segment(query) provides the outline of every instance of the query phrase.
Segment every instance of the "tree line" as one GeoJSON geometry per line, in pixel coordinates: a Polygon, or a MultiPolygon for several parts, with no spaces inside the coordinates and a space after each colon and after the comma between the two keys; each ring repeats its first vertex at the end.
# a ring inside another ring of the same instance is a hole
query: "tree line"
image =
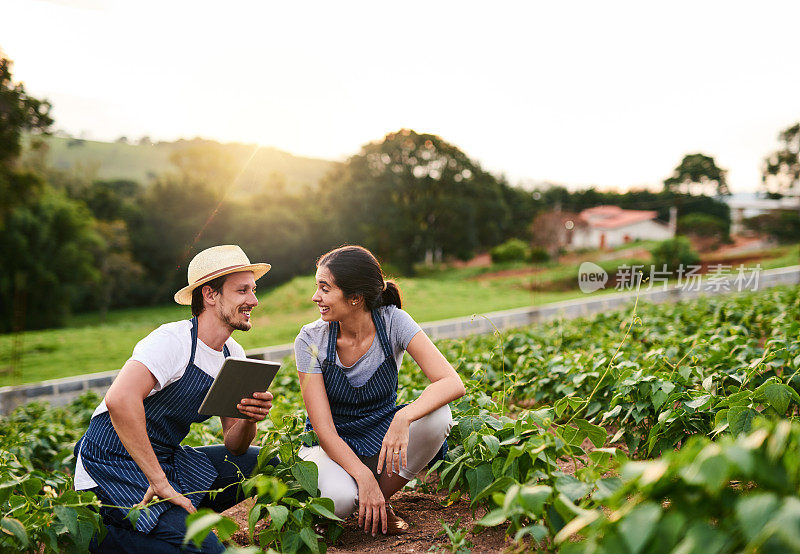
{"type": "MultiPolygon", "coordinates": [[[[615,204],[624,208],[655,209],[664,220],[671,205],[680,205],[681,214],[705,211],[728,221],[727,206],[708,196],[692,196],[678,186],[695,175],[677,173],[662,192],[632,191],[624,194],[587,190],[571,192],[561,186],[533,191],[511,186],[506,179],[483,170],[478,162],[438,136],[404,129],[367,144],[314,185],[290,187],[279,173],[263,181],[246,195],[228,193],[225,184],[233,173],[206,150],[183,152],[172,170],[146,185],[130,180],[96,180],[76,170],[68,171],[47,167],[44,142],[33,140],[24,159],[21,155],[23,134],[46,134],[53,122],[48,103],[28,95],[23,85],[12,81],[10,60],[0,60],[0,332],[60,326],[70,313],[166,303],[185,282],[186,264],[197,251],[216,244],[237,243],[253,258],[271,262],[270,286],[312,271],[318,254],[345,243],[360,243],[374,251],[394,274],[411,274],[417,264],[469,258],[511,238],[530,240],[532,219],[539,213],[558,205],[572,212],[600,204],[615,204]]],[[[725,182],[723,171],[713,183],[725,182]]]]}

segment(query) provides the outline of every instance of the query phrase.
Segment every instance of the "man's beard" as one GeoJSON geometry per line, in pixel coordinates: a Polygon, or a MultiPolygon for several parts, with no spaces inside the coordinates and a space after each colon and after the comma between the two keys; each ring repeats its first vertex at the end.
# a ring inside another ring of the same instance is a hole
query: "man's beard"
{"type": "Polygon", "coordinates": [[[250,322],[246,322],[238,321],[233,318],[239,313],[238,309],[234,312],[234,316],[232,316],[228,313],[221,313],[223,322],[233,329],[233,330],[248,331],[252,326],[250,322]]]}

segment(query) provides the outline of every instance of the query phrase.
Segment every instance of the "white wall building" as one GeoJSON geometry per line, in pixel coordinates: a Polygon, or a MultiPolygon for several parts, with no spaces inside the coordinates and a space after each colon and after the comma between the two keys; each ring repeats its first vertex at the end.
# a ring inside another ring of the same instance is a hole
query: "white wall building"
{"type": "Polygon", "coordinates": [[[667,225],[656,220],[657,211],[639,210],[628,210],[615,206],[605,205],[584,210],[579,214],[580,224],[575,224],[569,247],[574,248],[613,248],[637,240],[665,240],[673,237],[675,233],[674,225],[667,225]]]}

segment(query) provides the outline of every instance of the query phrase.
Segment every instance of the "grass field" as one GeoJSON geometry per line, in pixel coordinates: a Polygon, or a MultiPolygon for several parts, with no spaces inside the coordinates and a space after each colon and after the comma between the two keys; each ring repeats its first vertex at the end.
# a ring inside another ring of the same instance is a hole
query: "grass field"
{"type": "MultiPolygon", "coordinates": [[[[163,306],[111,311],[103,323],[95,313],[74,316],[66,328],[0,336],[0,386],[27,383],[82,374],[118,369],[129,356],[135,343],[162,323],[191,317],[188,307],[167,305],[163,306]]],[[[551,281],[577,279],[578,264],[546,264],[535,268],[521,264],[506,264],[489,268],[453,268],[431,272],[424,276],[399,279],[404,298],[404,307],[419,323],[531,305],[538,305],[585,296],[579,290],[541,291],[535,289],[551,281]]],[[[259,294],[259,306],[253,313],[254,328],[247,333],[235,332],[234,337],[247,349],[292,342],[301,326],[316,319],[319,314],[310,299],[314,289],[313,275],[296,278],[285,284],[259,294]]],[[[763,269],[798,264],[798,246],[793,244],[764,252],[770,256],[759,262],[763,269]]],[[[649,261],[621,258],[599,263],[608,271],[624,262],[630,265],[649,261]]],[[[616,292],[612,289],[593,294],[616,292]]],[[[594,256],[590,253],[584,258],[590,260],[594,256]]]]}

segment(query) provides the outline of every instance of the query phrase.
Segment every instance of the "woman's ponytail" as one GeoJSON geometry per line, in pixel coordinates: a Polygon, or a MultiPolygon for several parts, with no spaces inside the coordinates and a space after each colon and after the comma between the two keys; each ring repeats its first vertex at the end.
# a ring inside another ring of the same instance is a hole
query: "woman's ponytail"
{"type": "Polygon", "coordinates": [[[381,301],[381,305],[385,306],[388,305],[394,305],[398,308],[402,308],[402,299],[399,287],[393,280],[385,281],[383,290],[380,296],[381,301]]]}

